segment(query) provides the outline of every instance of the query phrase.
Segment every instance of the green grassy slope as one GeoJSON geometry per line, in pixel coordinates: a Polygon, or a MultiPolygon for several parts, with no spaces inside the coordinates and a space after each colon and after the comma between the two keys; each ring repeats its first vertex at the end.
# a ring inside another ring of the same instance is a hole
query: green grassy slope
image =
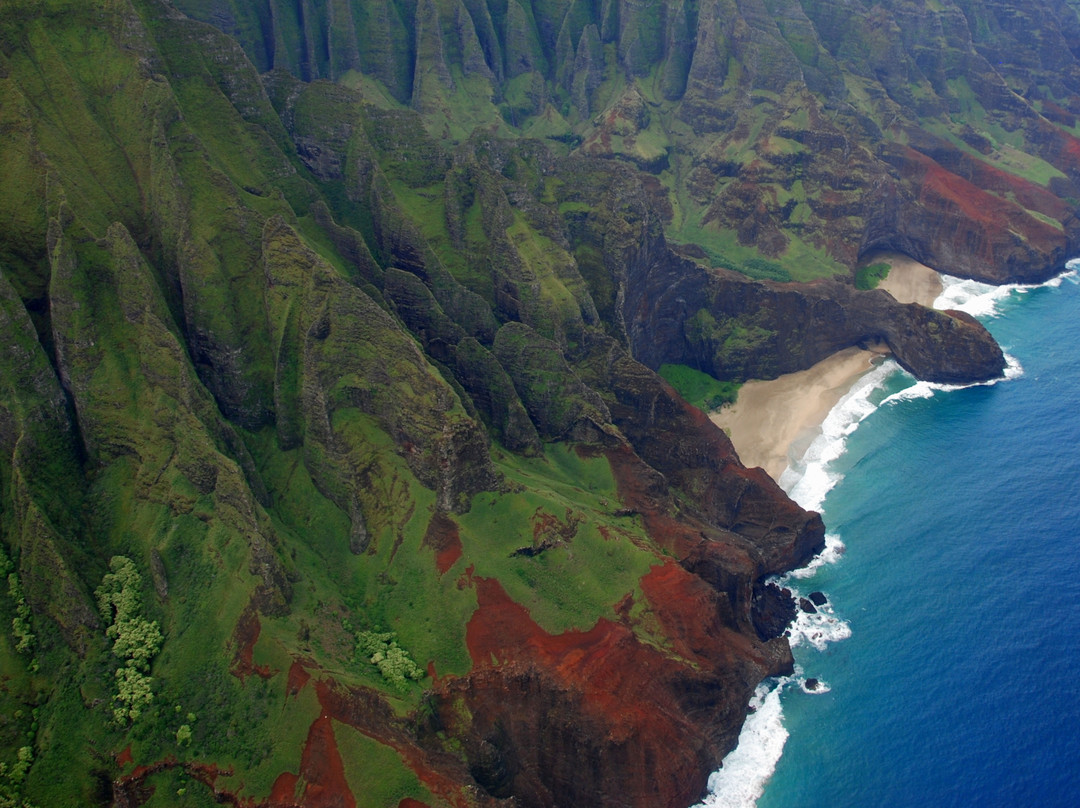
{"type": "MultiPolygon", "coordinates": [[[[900,213],[926,211],[925,191],[953,223],[992,202],[1021,245],[1071,240],[1080,150],[1069,110],[1073,74],[995,107],[1000,87],[939,77],[921,61],[905,77],[878,64],[878,35],[813,3],[756,37],[759,60],[728,30],[739,4],[658,4],[283,1],[5,0],[0,20],[0,545],[0,730],[0,805],[212,805],[222,798],[256,804],[494,805],[503,792],[484,722],[500,686],[585,703],[597,771],[649,720],[671,720],[687,740],[688,783],[732,743],[755,680],[783,665],[783,642],[765,644],[749,621],[751,583],[767,571],[765,543],[797,542],[815,523],[759,478],[744,477],[728,443],[629,355],[621,287],[629,265],[665,259],[668,240],[696,263],[778,282],[847,274],[900,213]],[[646,686],[732,699],[716,729],[712,702],[665,701],[657,719],[644,706],[607,721],[583,661],[618,657],[656,665],[646,686]],[[524,609],[529,663],[477,652],[492,591],[524,609]],[[128,559],[130,619],[120,622],[95,593],[128,559]],[[547,668],[536,661],[573,642],[599,643],[547,668]],[[410,661],[387,667],[392,641],[410,661]]],[[[684,337],[717,344],[734,375],[773,334],[750,316],[720,321],[691,305],[684,337]]],[[[664,375],[693,404],[731,394],[678,366],[664,375]]],[[[566,721],[568,759],[587,745],[566,721]]]]}

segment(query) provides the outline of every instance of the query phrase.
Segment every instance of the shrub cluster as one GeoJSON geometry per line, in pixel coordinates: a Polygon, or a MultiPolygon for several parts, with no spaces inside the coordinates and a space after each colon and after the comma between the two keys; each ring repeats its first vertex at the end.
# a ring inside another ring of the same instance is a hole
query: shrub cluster
{"type": "MultiPolygon", "coordinates": [[[[16,650],[21,653],[32,654],[36,639],[31,627],[31,610],[25,599],[18,577],[14,570],[14,565],[0,545],[0,576],[7,575],[8,592],[15,608],[15,616],[12,621],[12,632],[16,642],[16,650]]],[[[31,665],[31,670],[36,670],[36,659],[31,665]]]]}
{"type": "Polygon", "coordinates": [[[407,692],[410,680],[418,680],[424,677],[424,671],[412,660],[407,651],[399,646],[394,632],[363,631],[356,634],[357,642],[357,657],[362,658],[375,665],[384,679],[400,693],[407,692]]]}
{"type": "Polygon", "coordinates": [[[11,765],[0,763],[0,808],[34,808],[30,804],[23,801],[20,797],[20,793],[24,779],[33,761],[33,749],[29,745],[18,748],[16,761],[11,765]]]}
{"type": "Polygon", "coordinates": [[[133,562],[124,556],[114,556],[110,561],[110,572],[105,575],[96,593],[99,606],[108,626],[106,633],[113,641],[112,653],[122,661],[122,666],[116,671],[117,693],[113,699],[113,714],[117,724],[126,724],[138,718],[142,709],[152,701],[152,678],[148,674],[151,662],[161,648],[162,638],[157,622],[147,620],[142,614],[142,580],[133,562]]]}
{"type": "Polygon", "coordinates": [[[855,285],[857,289],[864,290],[874,289],[888,276],[891,266],[885,262],[880,262],[859,268],[856,272],[855,279],[855,285]]]}

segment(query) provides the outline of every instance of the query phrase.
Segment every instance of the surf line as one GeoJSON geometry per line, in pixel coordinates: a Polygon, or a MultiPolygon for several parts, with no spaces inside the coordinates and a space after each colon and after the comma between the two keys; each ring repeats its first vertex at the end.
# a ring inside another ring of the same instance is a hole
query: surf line
{"type": "MultiPolygon", "coordinates": [[[[790,463],[777,482],[801,507],[821,511],[828,492],[843,478],[833,465],[846,452],[847,439],[877,408],[960,389],[964,386],[935,384],[915,380],[890,358],[863,374],[827,415],[819,435],[810,443],[801,458],[790,463]],[[898,373],[907,376],[908,384],[889,396],[882,396],[883,389],[898,373]]],[[[736,748],[724,758],[721,768],[709,777],[707,797],[693,808],[754,808],[780,760],[789,734],[784,725],[781,696],[786,689],[796,686],[808,693],[828,693],[828,683],[807,676],[799,664],[792,675],[764,681],[756,690],[736,748]]],[[[962,310],[983,320],[1000,315],[1000,304],[1014,294],[1023,294],[1035,288],[1059,286],[1064,280],[1080,284],[1080,258],[1068,262],[1063,273],[1042,284],[994,286],[942,274],[943,291],[934,302],[934,308],[962,310]]],[[[810,593],[816,595],[813,613],[801,608],[787,634],[793,648],[807,643],[819,651],[851,636],[850,626],[834,612],[824,593],[810,593]]],[[[795,582],[810,580],[823,565],[839,562],[846,548],[838,535],[826,534],[826,549],[808,564],[777,579],[778,584],[791,590],[797,601],[803,598],[795,582]]],[[[984,385],[1017,378],[1024,372],[1019,362],[1006,352],[1007,367],[1003,378],[978,384],[984,385]]]]}

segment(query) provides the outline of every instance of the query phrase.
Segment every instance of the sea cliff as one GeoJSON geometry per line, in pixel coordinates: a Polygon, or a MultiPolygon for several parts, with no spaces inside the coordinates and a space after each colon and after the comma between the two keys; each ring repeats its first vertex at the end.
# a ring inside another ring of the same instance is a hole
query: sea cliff
{"type": "Polygon", "coordinates": [[[0,14],[0,531],[11,595],[0,603],[3,665],[0,798],[36,804],[139,805],[688,806],[735,740],[758,681],[791,668],[782,595],[764,579],[805,562],[824,545],[822,518],[795,505],[761,469],[745,468],[729,438],[655,372],[676,363],[734,383],[798,370],[851,345],[881,344],[919,378],[961,383],[1000,376],[1004,356],[978,322],[856,287],[865,256],[889,248],[950,272],[997,281],[1045,279],[1078,244],[1080,68],[1065,44],[1080,27],[1070,1],[1035,12],[1010,3],[878,4],[864,16],[832,3],[637,3],[309,0],[9,0],[0,14]]]}

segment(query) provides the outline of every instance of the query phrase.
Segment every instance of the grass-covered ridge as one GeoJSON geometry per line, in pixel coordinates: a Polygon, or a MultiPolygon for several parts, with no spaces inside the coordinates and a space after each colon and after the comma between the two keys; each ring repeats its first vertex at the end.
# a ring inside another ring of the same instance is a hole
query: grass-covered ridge
{"type": "MultiPolygon", "coordinates": [[[[580,382],[538,374],[526,390],[526,368],[502,368],[495,356],[496,332],[511,318],[529,323],[524,349],[542,344],[552,357],[583,347],[598,318],[561,223],[543,205],[556,203],[532,156],[454,166],[447,151],[399,109],[381,113],[350,95],[331,104],[325,89],[269,91],[235,43],[211,27],[169,15],[155,3],[70,5],[56,2],[18,10],[31,22],[8,36],[0,89],[20,116],[25,138],[3,141],[7,178],[26,177],[39,196],[4,183],[3,337],[13,347],[0,398],[4,456],[0,525],[14,576],[0,646],[5,671],[4,798],[38,805],[99,804],[131,787],[155,790],[147,805],[211,805],[213,788],[256,803],[324,781],[391,808],[408,796],[433,806],[460,803],[463,784],[432,793],[417,758],[419,741],[397,725],[424,711],[436,678],[465,677],[473,670],[464,635],[478,604],[470,577],[494,580],[550,635],[620,620],[617,605],[631,602],[642,643],[665,645],[639,582],[663,557],[635,516],[623,513],[609,463],[589,442],[540,444],[534,423],[555,388],[553,418],[570,438],[588,421],[615,438],[602,399],[580,382]],[[346,711],[319,718],[345,691],[373,705],[360,723],[346,711]],[[313,756],[342,761],[342,782],[311,769],[313,756]],[[515,209],[505,188],[524,188],[535,200],[515,209]],[[321,148],[321,163],[292,139],[321,148]],[[519,451],[493,443],[483,424],[519,451]]],[[[445,738],[452,764],[466,772],[469,754],[445,738]]]]}
{"type": "Polygon", "coordinates": [[[676,389],[683,398],[698,408],[706,411],[718,409],[725,404],[734,403],[737,397],[739,384],[735,383],[718,381],[707,374],[685,365],[663,364],[658,371],[659,375],[676,389]]]}
{"type": "MultiPolygon", "coordinates": [[[[766,646],[750,621],[752,580],[809,547],[820,524],[741,469],[726,440],[630,355],[631,330],[649,314],[626,303],[646,269],[681,267],[712,279],[731,269],[773,288],[828,277],[844,278],[887,225],[931,213],[950,227],[974,209],[1033,249],[1067,236],[1076,155],[1066,84],[1032,84],[1038,116],[995,108],[991,83],[897,82],[876,63],[878,43],[838,53],[857,21],[802,27],[788,17],[751,63],[747,43],[720,34],[718,4],[593,6],[587,3],[309,2],[222,0],[9,0],[0,14],[0,637],[0,805],[186,805],[344,802],[385,808],[489,805],[510,795],[535,805],[534,780],[562,784],[561,804],[599,804],[632,751],[693,762],[671,778],[643,777],[641,804],[675,803],[734,736],[753,685],[783,662],[782,641],[766,646]],[[539,716],[557,726],[566,756],[530,760],[539,716]],[[516,633],[489,655],[476,637],[509,615],[516,633]],[[611,710],[613,692],[633,707],[611,710]]],[[[723,301],[689,299],[672,332],[736,380],[763,366],[780,333],[754,312],[721,313],[723,301]]],[[[667,364],[659,372],[690,403],[706,409],[733,398],[737,385],[667,364]]],[[[913,229],[907,243],[935,248],[913,229]]]]}

